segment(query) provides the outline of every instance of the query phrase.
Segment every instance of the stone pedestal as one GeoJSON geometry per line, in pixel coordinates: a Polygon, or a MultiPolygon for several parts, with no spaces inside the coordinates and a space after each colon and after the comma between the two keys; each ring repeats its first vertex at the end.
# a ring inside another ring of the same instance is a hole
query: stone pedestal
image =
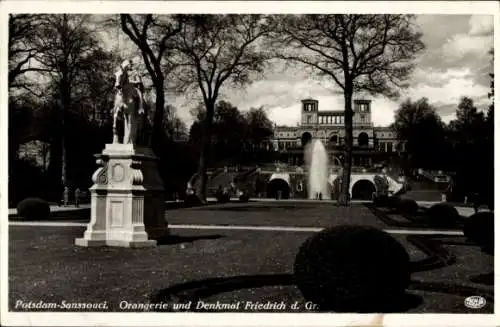
{"type": "Polygon", "coordinates": [[[98,162],[102,167],[98,168],[92,177],[94,184],[91,188],[91,220],[82,238],[75,239],[75,244],[79,246],[103,246],[140,247],[155,246],[157,239],[168,235],[168,227],[164,217],[164,191],[163,184],[158,172],[157,159],[150,148],[135,147],[131,144],[107,144],[102,154],[97,155],[98,162]]]}

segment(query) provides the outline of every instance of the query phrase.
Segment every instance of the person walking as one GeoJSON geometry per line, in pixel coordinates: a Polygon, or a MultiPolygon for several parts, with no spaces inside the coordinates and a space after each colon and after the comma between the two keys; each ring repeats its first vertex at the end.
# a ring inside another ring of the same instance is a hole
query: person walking
{"type": "Polygon", "coordinates": [[[447,199],[452,197],[454,184],[453,181],[453,179],[450,175],[448,182],[448,184],[446,188],[442,194],[442,201],[440,202],[447,202],[447,199]]]}
{"type": "Polygon", "coordinates": [[[69,202],[69,187],[65,186],[64,188],[63,195],[63,206],[68,206],[69,202]]]}
{"type": "Polygon", "coordinates": [[[81,192],[79,188],[76,188],[75,191],[75,207],[79,208],[80,200],[81,192]]]}
{"type": "Polygon", "coordinates": [[[473,193],[472,197],[472,201],[473,205],[474,213],[478,213],[479,209],[479,208],[481,205],[481,198],[480,193],[476,191],[476,192],[473,193]]]}

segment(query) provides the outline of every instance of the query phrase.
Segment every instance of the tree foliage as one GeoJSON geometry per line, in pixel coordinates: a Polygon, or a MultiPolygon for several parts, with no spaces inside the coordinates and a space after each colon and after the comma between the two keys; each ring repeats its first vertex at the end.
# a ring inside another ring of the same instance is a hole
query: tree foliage
{"type": "MultiPolygon", "coordinates": [[[[237,108],[227,101],[222,100],[217,103],[214,115],[213,130],[211,141],[214,149],[212,158],[214,162],[228,161],[251,160],[252,155],[258,155],[259,150],[261,145],[273,135],[273,127],[265,111],[261,108],[257,109],[252,107],[248,112],[242,113],[237,108]]],[[[197,144],[202,137],[203,132],[201,127],[205,118],[205,112],[202,106],[198,106],[192,111],[195,120],[190,129],[190,139],[193,144],[197,144]]]]}
{"type": "Polygon", "coordinates": [[[166,133],[168,138],[172,140],[177,141],[184,140],[188,138],[188,132],[187,127],[183,120],[178,116],[178,112],[177,108],[171,105],[167,105],[165,109],[164,117],[164,121],[163,128],[166,133]]]}
{"type": "MultiPolygon", "coordinates": [[[[494,73],[489,73],[490,79],[490,91],[488,94],[488,99],[489,97],[492,101],[488,109],[487,116],[488,121],[489,121],[491,126],[489,127],[493,128],[494,120],[494,73]]],[[[492,48],[490,52],[493,58],[494,55],[494,51],[492,48]]]]}
{"type": "Polygon", "coordinates": [[[406,140],[406,150],[411,156],[410,160],[413,164],[415,168],[434,168],[435,165],[439,165],[439,158],[442,152],[445,136],[445,126],[437,112],[435,107],[430,104],[427,98],[422,98],[414,102],[409,99],[402,103],[396,112],[393,127],[400,140],[406,140]]]}
{"type": "Polygon", "coordinates": [[[9,17],[9,28],[8,53],[9,59],[8,68],[9,66],[8,78],[9,88],[22,88],[30,90],[28,82],[26,78],[22,78],[26,73],[33,72],[45,72],[44,68],[34,65],[34,59],[48,49],[44,47],[41,47],[33,41],[42,36],[40,27],[45,15],[27,14],[11,14],[9,17]]]}
{"type": "Polygon", "coordinates": [[[474,104],[473,100],[467,97],[462,97],[458,105],[456,112],[457,118],[449,123],[454,143],[454,159],[457,163],[455,170],[457,173],[455,185],[457,185],[456,190],[461,195],[471,195],[476,192],[483,196],[492,199],[494,184],[492,176],[494,175],[494,149],[493,145],[494,131],[490,126],[488,119],[483,112],[478,110],[474,104]]]}
{"type": "Polygon", "coordinates": [[[246,120],[249,127],[248,132],[246,136],[246,141],[250,143],[251,147],[254,148],[260,145],[264,141],[269,139],[273,134],[273,125],[272,121],[268,118],[267,114],[263,107],[257,108],[251,108],[245,115],[246,120]]]}

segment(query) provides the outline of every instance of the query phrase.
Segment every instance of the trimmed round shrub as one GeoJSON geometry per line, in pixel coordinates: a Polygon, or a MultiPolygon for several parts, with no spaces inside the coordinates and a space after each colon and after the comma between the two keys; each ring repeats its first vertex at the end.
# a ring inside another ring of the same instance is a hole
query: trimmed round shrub
{"type": "Polygon", "coordinates": [[[320,311],[353,312],[365,312],[390,311],[393,306],[400,301],[409,285],[411,276],[410,259],[406,249],[395,239],[387,233],[372,227],[343,225],[326,229],[314,235],[301,245],[294,264],[294,273],[297,286],[306,300],[315,303],[320,311]]]}
{"type": "Polygon", "coordinates": [[[387,196],[381,195],[383,196],[375,196],[373,199],[373,204],[378,207],[384,207],[388,205],[388,201],[389,197],[387,196]]]}
{"type": "Polygon", "coordinates": [[[247,192],[243,192],[239,197],[239,201],[242,202],[248,202],[250,197],[248,193],[247,192]]]}
{"type": "Polygon", "coordinates": [[[456,225],[459,220],[459,214],[456,208],[450,204],[444,203],[437,203],[429,208],[426,212],[426,216],[429,222],[430,223],[436,226],[440,226],[444,227],[456,225]]]}
{"type": "Polygon", "coordinates": [[[465,220],[464,224],[463,229],[464,234],[467,239],[481,246],[494,248],[494,212],[479,212],[474,214],[465,220]]]}
{"type": "Polygon", "coordinates": [[[393,208],[397,208],[398,205],[401,198],[394,196],[382,195],[384,196],[378,196],[373,199],[373,204],[374,202],[375,206],[382,207],[393,208]]]}
{"type": "Polygon", "coordinates": [[[400,199],[398,205],[397,203],[397,208],[400,212],[405,214],[412,215],[416,214],[418,211],[418,205],[416,201],[412,199],[400,199]]]}
{"type": "Polygon", "coordinates": [[[387,200],[387,207],[392,208],[398,208],[398,206],[401,200],[402,199],[397,196],[389,196],[387,200]]]}
{"type": "Polygon", "coordinates": [[[27,220],[40,220],[49,219],[51,215],[50,211],[50,207],[48,203],[44,200],[39,198],[26,198],[20,202],[17,206],[17,214],[23,218],[27,220]]]}
{"type": "Polygon", "coordinates": [[[217,191],[215,195],[216,198],[218,203],[226,203],[230,201],[230,197],[229,193],[222,191],[217,191]]]}
{"type": "Polygon", "coordinates": [[[398,208],[399,203],[400,199],[399,197],[393,196],[384,195],[382,196],[377,196],[373,198],[373,204],[378,207],[388,207],[386,208],[394,209],[398,208]]]}
{"type": "Polygon", "coordinates": [[[201,203],[201,202],[197,195],[193,194],[190,194],[185,197],[184,202],[187,205],[200,205],[201,203]]]}

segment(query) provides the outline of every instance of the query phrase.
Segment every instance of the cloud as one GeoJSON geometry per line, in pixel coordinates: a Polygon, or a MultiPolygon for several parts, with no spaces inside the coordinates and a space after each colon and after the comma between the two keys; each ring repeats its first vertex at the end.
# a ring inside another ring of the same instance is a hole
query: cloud
{"type": "Polygon", "coordinates": [[[489,36],[493,35],[493,16],[491,15],[478,15],[476,16],[472,16],[469,21],[470,31],[469,29],[469,34],[473,36],[489,36]]]}
{"type": "Polygon", "coordinates": [[[456,102],[463,96],[467,96],[472,97],[481,95],[486,97],[489,90],[489,86],[480,85],[475,80],[474,75],[468,67],[463,69],[450,69],[443,73],[437,71],[421,69],[417,70],[413,77],[413,86],[403,93],[406,96],[410,96],[414,98],[428,97],[430,101],[447,103],[456,102]]]}
{"type": "Polygon", "coordinates": [[[417,23],[420,27],[423,34],[422,40],[426,46],[426,50],[417,60],[418,66],[431,68],[444,72],[449,68],[468,67],[473,70],[482,68],[491,61],[491,57],[488,53],[493,46],[493,16],[435,15],[422,15],[417,17],[417,23]]]}
{"type": "Polygon", "coordinates": [[[446,61],[450,62],[454,62],[473,57],[477,60],[483,58],[488,55],[489,50],[493,47],[493,35],[478,36],[467,34],[458,34],[450,37],[446,44],[443,45],[442,52],[446,61]]]}

